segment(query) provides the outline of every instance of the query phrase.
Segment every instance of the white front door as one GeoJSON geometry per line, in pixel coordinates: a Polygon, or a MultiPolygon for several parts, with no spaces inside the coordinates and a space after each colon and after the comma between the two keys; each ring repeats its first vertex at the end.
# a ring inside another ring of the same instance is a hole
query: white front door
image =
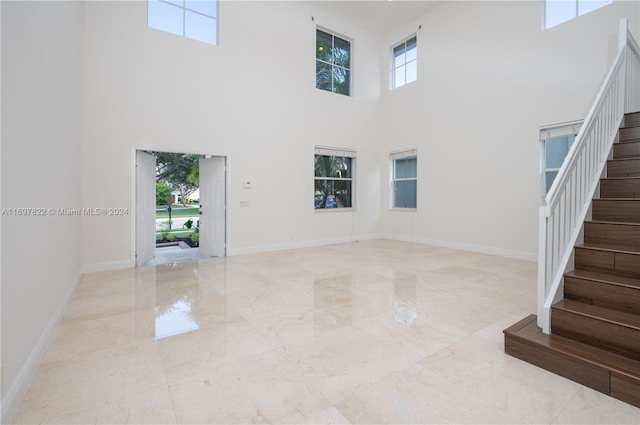
{"type": "Polygon", "coordinates": [[[200,212],[200,233],[199,248],[201,254],[220,257],[226,254],[226,157],[213,157],[201,159],[199,165],[200,212]]]}
{"type": "Polygon", "coordinates": [[[154,156],[142,151],[136,151],[136,266],[142,265],[155,257],[155,235],[156,223],[155,200],[155,188],[156,160],[154,156]]]}

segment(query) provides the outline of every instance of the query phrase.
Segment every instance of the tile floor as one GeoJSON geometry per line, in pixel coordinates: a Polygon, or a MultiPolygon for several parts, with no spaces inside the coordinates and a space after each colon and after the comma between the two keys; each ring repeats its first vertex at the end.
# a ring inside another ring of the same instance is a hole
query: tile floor
{"type": "Polygon", "coordinates": [[[535,310],[536,263],[395,241],[378,240],[280,252],[200,260],[84,275],[44,360],[13,422],[17,423],[116,424],[223,423],[348,423],[355,424],[388,423],[619,423],[640,424],[640,410],[503,354],[503,329],[535,310]]]}
{"type": "Polygon", "coordinates": [[[198,248],[182,248],[178,246],[171,246],[167,247],[156,248],[156,256],[144,265],[158,265],[181,261],[194,260],[201,260],[211,257],[200,253],[198,248]]]}

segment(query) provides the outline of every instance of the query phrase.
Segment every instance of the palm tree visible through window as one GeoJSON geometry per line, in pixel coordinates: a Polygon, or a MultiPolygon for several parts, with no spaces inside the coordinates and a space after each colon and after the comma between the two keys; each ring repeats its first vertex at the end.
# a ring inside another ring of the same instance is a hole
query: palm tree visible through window
{"type": "Polygon", "coordinates": [[[316,45],[316,87],[320,89],[329,91],[345,95],[351,95],[350,89],[351,67],[351,43],[344,39],[329,33],[321,30],[317,30],[316,45]]]}
{"type": "Polygon", "coordinates": [[[346,157],[322,155],[315,154],[315,180],[314,209],[337,208],[348,208],[352,207],[352,157],[346,157]]]}

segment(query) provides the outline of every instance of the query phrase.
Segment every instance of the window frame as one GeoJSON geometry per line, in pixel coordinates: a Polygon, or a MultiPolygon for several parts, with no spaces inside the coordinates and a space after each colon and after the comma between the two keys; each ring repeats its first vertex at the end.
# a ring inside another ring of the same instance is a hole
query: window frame
{"type": "Polygon", "coordinates": [[[314,149],[314,212],[337,211],[355,211],[356,203],[356,177],[356,166],[357,152],[351,149],[337,148],[332,147],[316,146],[314,149]],[[346,181],[350,182],[350,206],[346,207],[340,207],[336,206],[327,208],[325,203],[325,207],[316,207],[316,181],[346,181]],[[322,156],[344,158],[350,158],[350,177],[335,177],[317,176],[315,164],[317,156],[322,156]]]}
{"type": "Polygon", "coordinates": [[[401,41],[393,45],[390,50],[390,77],[389,81],[390,91],[417,81],[417,68],[418,52],[417,33],[413,33],[413,34],[405,38],[401,41]],[[395,67],[395,50],[404,44],[404,53],[405,57],[403,65],[395,67]],[[406,60],[407,43],[415,38],[415,58],[409,61],[406,60]],[[416,65],[416,79],[407,82],[407,70],[408,64],[414,62],[416,65]],[[401,68],[404,68],[404,82],[398,86],[396,79],[396,70],[401,68]]]}
{"type": "Polygon", "coordinates": [[[336,32],[320,26],[316,26],[315,38],[316,42],[315,52],[316,76],[316,89],[332,93],[343,95],[348,97],[352,97],[354,92],[353,83],[353,62],[354,43],[353,39],[336,32]],[[335,49],[335,42],[336,38],[347,43],[349,48],[348,52],[349,60],[348,67],[346,67],[336,64],[333,54],[330,62],[323,60],[318,57],[318,39],[319,31],[330,36],[331,36],[331,45],[332,53],[335,49]],[[333,77],[335,68],[339,68],[348,71],[347,88],[347,93],[342,93],[335,90],[334,81],[333,77]],[[330,66],[331,72],[331,90],[320,87],[318,83],[318,62],[330,66]]]}
{"type": "Polygon", "coordinates": [[[418,153],[416,148],[415,148],[391,152],[389,156],[390,170],[390,197],[389,201],[391,210],[410,211],[417,211],[417,190],[418,172],[417,159],[418,153]],[[415,192],[414,197],[416,206],[410,207],[397,206],[396,191],[397,193],[396,182],[405,182],[407,181],[415,181],[415,192]],[[397,161],[402,160],[411,159],[415,157],[416,163],[415,177],[396,178],[397,161]]]}
{"type": "MultiPolygon", "coordinates": [[[[614,0],[605,0],[607,2],[600,5],[595,8],[585,11],[581,12],[580,7],[581,3],[583,4],[588,1],[594,1],[592,0],[561,0],[567,2],[571,1],[575,4],[574,12],[573,16],[568,19],[558,22],[548,27],[547,7],[550,0],[545,0],[543,0],[542,15],[542,31],[548,30],[555,27],[571,21],[579,17],[595,11],[612,4],[614,0]]],[[[557,0],[551,0],[552,1],[559,1],[557,0]]]]}
{"type": "Polygon", "coordinates": [[[187,5],[188,0],[147,0],[147,27],[179,36],[192,40],[204,43],[213,46],[217,46],[219,43],[219,0],[208,0],[215,3],[215,11],[213,16],[202,11],[191,8],[187,5]],[[181,11],[182,17],[181,27],[182,31],[180,34],[161,27],[151,25],[150,20],[151,3],[154,2],[161,3],[165,5],[173,7],[181,11]],[[212,20],[215,26],[214,41],[213,43],[201,38],[196,38],[186,34],[189,32],[187,22],[187,13],[198,15],[207,19],[212,20]],[[178,1],[182,3],[181,5],[176,4],[178,1]]]}

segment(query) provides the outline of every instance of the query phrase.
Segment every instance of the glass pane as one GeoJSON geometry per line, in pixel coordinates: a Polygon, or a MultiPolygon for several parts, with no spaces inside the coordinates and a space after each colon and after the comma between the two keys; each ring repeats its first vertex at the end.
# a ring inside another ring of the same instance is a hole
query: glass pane
{"type": "Polygon", "coordinates": [[[337,208],[348,208],[352,206],[351,191],[352,181],[323,180],[315,180],[314,197],[314,209],[337,208]]]}
{"type": "Polygon", "coordinates": [[[403,159],[397,159],[399,160],[395,160],[395,172],[394,179],[400,179],[407,178],[407,165],[405,160],[403,159]]]}
{"type": "Polygon", "coordinates": [[[317,30],[316,49],[316,58],[325,62],[332,62],[332,36],[329,34],[319,30],[317,30]]]}
{"type": "Polygon", "coordinates": [[[549,190],[553,182],[557,176],[558,172],[556,171],[548,171],[550,172],[546,172],[546,192],[548,193],[549,190]]]}
{"type": "Polygon", "coordinates": [[[403,52],[403,54],[396,56],[394,56],[394,60],[393,67],[396,68],[403,66],[406,62],[406,56],[403,52]]]}
{"type": "Polygon", "coordinates": [[[414,82],[417,78],[417,61],[413,60],[415,61],[408,62],[406,66],[406,83],[414,82]]]}
{"type": "Polygon", "coordinates": [[[399,181],[394,183],[394,190],[395,194],[394,201],[394,208],[416,208],[417,206],[416,196],[417,188],[417,182],[414,180],[407,181],[399,181]]]}
{"type": "Polygon", "coordinates": [[[401,44],[395,47],[394,46],[393,53],[394,57],[400,56],[404,54],[406,49],[405,43],[401,43],[401,44]]]}
{"type": "Polygon", "coordinates": [[[612,0],[578,0],[578,15],[580,16],[595,10],[612,3],[612,0]]]}
{"type": "Polygon", "coordinates": [[[183,30],[183,9],[157,0],[150,0],[148,3],[148,26],[178,35],[184,35],[183,30]]]}
{"type": "Polygon", "coordinates": [[[339,158],[339,159],[341,163],[342,170],[340,174],[342,178],[352,178],[352,158],[342,157],[343,158],[339,158]]]}
{"type": "Polygon", "coordinates": [[[346,95],[350,95],[350,71],[344,68],[333,66],[333,91],[340,94],[346,95]]]}
{"type": "Polygon", "coordinates": [[[545,142],[545,157],[546,161],[545,168],[560,168],[568,152],[569,148],[569,136],[556,137],[558,138],[547,139],[545,142]]]}
{"type": "Polygon", "coordinates": [[[546,0],[545,5],[545,28],[550,28],[554,26],[570,20],[576,17],[576,0],[546,0]]]}
{"type": "Polygon", "coordinates": [[[335,196],[334,201],[337,208],[349,208],[352,206],[351,191],[352,181],[334,181],[334,190],[335,196]]]}
{"type": "Polygon", "coordinates": [[[185,36],[197,40],[211,44],[217,44],[216,29],[216,19],[207,17],[190,11],[185,11],[185,36]]]}
{"type": "Polygon", "coordinates": [[[352,173],[351,166],[352,160],[351,158],[320,155],[315,155],[315,177],[322,177],[345,178],[352,178],[352,173]]]}
{"type": "Polygon", "coordinates": [[[334,63],[339,66],[350,69],[350,42],[344,40],[334,36],[334,52],[333,50],[334,58],[334,63]]]}
{"type": "Polygon", "coordinates": [[[417,158],[413,157],[413,158],[405,158],[407,177],[410,178],[416,178],[417,174],[417,158]]]}
{"type": "Polygon", "coordinates": [[[407,62],[414,60],[417,58],[417,42],[416,37],[414,37],[407,41],[406,54],[406,58],[407,62]]]}
{"type": "Polygon", "coordinates": [[[395,160],[395,179],[415,178],[417,173],[417,158],[412,157],[395,160]]]}
{"type": "Polygon", "coordinates": [[[323,90],[332,91],[332,77],[331,73],[332,65],[322,62],[316,60],[316,87],[323,90]]]}
{"type": "Polygon", "coordinates": [[[204,0],[188,1],[184,4],[186,8],[206,15],[210,17],[217,17],[217,1],[204,0]]]}
{"type": "Polygon", "coordinates": [[[405,76],[405,68],[406,67],[402,66],[400,67],[395,69],[394,72],[394,87],[399,87],[405,84],[406,83],[405,76]]]}
{"type": "Polygon", "coordinates": [[[394,48],[393,56],[393,67],[396,68],[405,64],[406,60],[405,49],[405,45],[403,42],[402,44],[394,48]]]}
{"type": "Polygon", "coordinates": [[[184,0],[166,0],[166,1],[182,8],[184,7],[184,0]]]}

